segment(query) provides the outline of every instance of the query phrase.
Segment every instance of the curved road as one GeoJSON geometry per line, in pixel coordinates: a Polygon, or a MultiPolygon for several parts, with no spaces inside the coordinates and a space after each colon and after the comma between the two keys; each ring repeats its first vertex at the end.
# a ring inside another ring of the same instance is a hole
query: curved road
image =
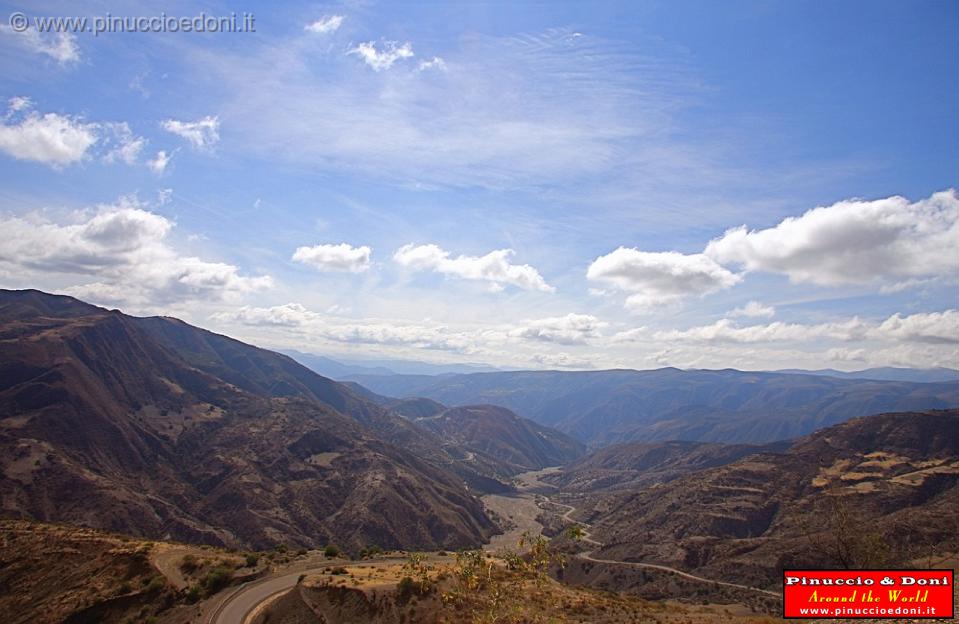
{"type": "MultiPolygon", "coordinates": [[[[592,556],[592,551],[584,551],[573,556],[597,563],[610,564],[649,569],[668,572],[692,581],[729,587],[766,594],[778,598],[782,598],[779,593],[755,587],[697,576],[672,567],[656,564],[603,559],[599,559],[592,556]]],[[[570,505],[553,501],[546,497],[551,504],[566,508],[566,512],[561,516],[563,520],[577,524],[583,528],[583,535],[579,540],[597,547],[603,547],[602,543],[595,540],[587,529],[591,529],[592,525],[588,523],[574,520],[571,516],[577,509],[570,505]]]]}
{"type": "Polygon", "coordinates": [[[288,591],[296,586],[298,578],[305,573],[300,571],[250,582],[238,586],[212,610],[206,621],[210,624],[245,624],[247,618],[256,607],[277,594],[288,591]]]}
{"type": "MultiPolygon", "coordinates": [[[[245,583],[233,589],[210,613],[206,621],[209,624],[246,624],[246,620],[257,607],[270,599],[295,587],[301,574],[308,574],[322,570],[325,566],[312,569],[307,569],[245,583]]],[[[672,567],[657,564],[601,559],[592,556],[592,551],[584,551],[573,556],[596,563],[642,568],[672,573],[688,580],[756,592],[775,597],[782,598],[779,593],[755,587],[697,576],[672,567]]],[[[593,529],[591,524],[574,520],[570,516],[576,512],[576,508],[567,504],[555,502],[544,496],[550,503],[568,509],[562,516],[564,520],[583,527],[583,535],[580,540],[599,548],[604,545],[592,538],[588,529],[593,529]]],[[[364,564],[352,561],[351,565],[364,564]]],[[[365,565],[376,565],[372,562],[365,565]]]]}

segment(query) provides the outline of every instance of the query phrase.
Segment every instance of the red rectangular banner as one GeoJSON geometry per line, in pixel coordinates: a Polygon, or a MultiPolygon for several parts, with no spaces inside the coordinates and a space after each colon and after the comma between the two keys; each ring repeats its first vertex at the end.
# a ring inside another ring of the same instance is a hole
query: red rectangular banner
{"type": "Polygon", "coordinates": [[[919,619],[954,618],[954,582],[952,570],[783,570],[783,618],[812,618],[886,619],[906,618],[919,619]]]}

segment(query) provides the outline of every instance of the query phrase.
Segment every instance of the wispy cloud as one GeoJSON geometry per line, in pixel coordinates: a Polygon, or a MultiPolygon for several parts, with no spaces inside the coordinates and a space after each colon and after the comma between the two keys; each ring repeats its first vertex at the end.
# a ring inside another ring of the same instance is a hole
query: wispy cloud
{"type": "Polygon", "coordinates": [[[770,318],[775,316],[776,312],[775,308],[753,300],[748,302],[746,305],[731,310],[728,315],[733,318],[740,317],[757,317],[770,318]]]}
{"type": "Polygon", "coordinates": [[[193,147],[199,150],[209,150],[219,141],[219,130],[220,124],[218,116],[207,116],[192,122],[168,119],[161,122],[161,127],[165,130],[188,141],[193,147]]]}
{"type": "Polygon", "coordinates": [[[535,268],[527,264],[519,265],[511,263],[509,259],[515,252],[510,249],[494,250],[482,256],[461,255],[454,257],[447,251],[433,244],[419,245],[407,244],[396,251],[393,257],[394,261],[403,266],[413,270],[426,270],[467,280],[478,280],[488,282],[493,290],[501,290],[504,285],[512,285],[522,289],[554,292],[555,288],[549,285],[535,268]]]}
{"type": "Polygon", "coordinates": [[[149,169],[156,175],[162,175],[166,170],[169,164],[172,159],[173,155],[164,150],[159,150],[153,158],[148,160],[146,164],[149,169]]]}
{"type": "Polygon", "coordinates": [[[411,44],[407,42],[401,45],[394,41],[383,42],[378,50],[377,44],[372,42],[361,43],[347,53],[361,58],[369,67],[378,72],[389,69],[399,60],[410,58],[414,56],[411,44]]]}
{"type": "Polygon", "coordinates": [[[446,62],[440,57],[435,56],[431,59],[419,62],[418,68],[420,71],[437,70],[446,70],[446,62]]]}
{"type": "Polygon", "coordinates": [[[19,46],[31,52],[45,56],[54,60],[61,65],[68,65],[76,63],[81,59],[75,35],[69,33],[41,34],[35,29],[29,26],[26,30],[18,31],[6,24],[0,24],[0,38],[19,46]]]}
{"type": "Polygon", "coordinates": [[[326,34],[334,32],[340,28],[344,20],[344,16],[340,15],[331,15],[329,16],[325,16],[317,20],[306,25],[304,28],[307,31],[318,34],[326,34]]]}
{"type": "Polygon", "coordinates": [[[672,139],[666,138],[672,114],[692,88],[684,70],[664,61],[640,57],[621,46],[593,38],[578,38],[571,44],[566,30],[507,38],[469,36],[458,49],[445,50],[441,61],[431,53],[422,67],[446,71],[420,71],[420,66],[406,63],[413,55],[413,44],[366,42],[351,48],[346,57],[327,55],[319,63],[311,46],[258,47],[239,53],[208,54],[190,48],[193,66],[223,82],[229,97],[222,110],[247,138],[244,147],[265,157],[300,167],[340,171],[408,184],[521,188],[546,184],[569,188],[591,176],[650,175],[666,166],[674,169],[698,153],[690,149],[674,155],[672,139]],[[360,59],[376,72],[360,72],[346,59],[360,59]]]}

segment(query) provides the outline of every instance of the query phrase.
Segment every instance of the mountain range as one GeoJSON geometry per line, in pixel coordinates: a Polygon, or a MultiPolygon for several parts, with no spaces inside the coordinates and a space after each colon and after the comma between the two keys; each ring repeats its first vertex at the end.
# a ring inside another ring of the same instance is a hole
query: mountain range
{"type": "Polygon", "coordinates": [[[345,358],[339,357],[335,358],[288,349],[283,349],[279,351],[321,375],[338,380],[344,379],[351,375],[383,375],[406,374],[441,375],[450,374],[461,374],[479,372],[490,372],[498,370],[491,366],[476,364],[439,364],[410,360],[345,358]]]}
{"type": "Polygon", "coordinates": [[[939,367],[921,369],[913,368],[887,367],[879,367],[853,371],[841,371],[833,369],[806,370],[800,369],[784,369],[775,372],[794,374],[804,374],[824,376],[846,379],[867,379],[883,381],[901,381],[927,383],[948,382],[959,381],[959,370],[949,368],[939,367]]]}
{"type": "MultiPolygon", "coordinates": [[[[0,291],[0,510],[5,515],[71,523],[140,535],[231,546],[265,548],[281,543],[310,547],[331,542],[353,549],[372,544],[388,547],[453,548],[480,544],[496,530],[476,495],[509,487],[495,476],[511,474],[508,467],[479,471],[466,459],[471,451],[361,395],[349,387],[318,375],[291,359],[166,317],[138,318],[92,306],[72,298],[33,291],[0,291]]],[[[564,443],[563,450],[550,449],[550,440],[562,441],[565,436],[553,431],[515,465],[515,470],[544,467],[536,461],[555,461],[552,451],[570,459],[578,447],[564,443]]],[[[494,427],[500,417],[516,427],[517,416],[499,411],[486,413],[485,426],[494,427]]]]}
{"type": "Polygon", "coordinates": [[[592,524],[592,535],[604,545],[593,553],[595,558],[669,565],[707,578],[721,578],[753,586],[776,588],[783,568],[854,568],[914,566],[920,557],[958,551],[959,538],[959,410],[950,410],[883,414],[849,420],[773,449],[694,444],[678,445],[617,445],[571,465],[551,478],[570,501],[586,511],[579,517],[592,524]],[[623,471],[637,471],[645,480],[623,488],[623,471]]]}
{"type": "Polygon", "coordinates": [[[719,370],[684,370],[665,368],[656,370],[552,371],[498,372],[440,376],[403,375],[381,376],[358,375],[350,378],[377,393],[398,397],[427,397],[447,405],[492,404],[511,409],[519,415],[564,432],[594,448],[619,442],[676,440],[759,444],[797,437],[853,417],[884,412],[948,408],[959,405],[959,382],[927,383],[837,378],[817,375],[719,370]]]}

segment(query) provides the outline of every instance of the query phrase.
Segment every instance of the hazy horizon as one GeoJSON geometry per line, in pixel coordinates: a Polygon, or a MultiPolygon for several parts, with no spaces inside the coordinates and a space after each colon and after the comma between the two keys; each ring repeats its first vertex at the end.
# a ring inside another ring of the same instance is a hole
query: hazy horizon
{"type": "Polygon", "coordinates": [[[953,111],[959,62],[959,8],[953,3],[852,2],[826,5],[744,2],[733,3],[385,5],[372,3],[180,4],[165,17],[237,16],[245,32],[130,32],[41,29],[47,16],[84,18],[105,27],[105,15],[149,18],[160,11],[148,3],[107,3],[83,9],[54,2],[4,3],[0,144],[0,288],[39,288],[140,315],[164,314],[262,346],[327,355],[520,369],[697,368],[859,370],[872,367],[959,368],[959,196],[959,121],[953,111]]]}

